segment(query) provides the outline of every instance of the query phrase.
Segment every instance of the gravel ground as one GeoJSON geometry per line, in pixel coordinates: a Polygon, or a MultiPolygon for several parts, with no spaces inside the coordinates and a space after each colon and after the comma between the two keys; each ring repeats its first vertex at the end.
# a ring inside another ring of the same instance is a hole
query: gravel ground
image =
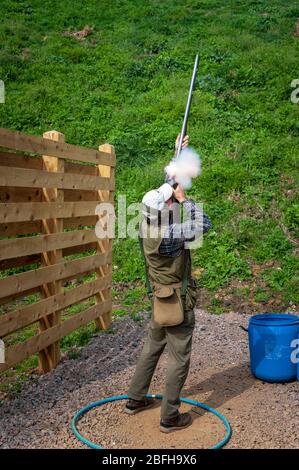
{"type": "MultiPolygon", "coordinates": [[[[240,324],[247,325],[249,316],[231,313],[220,316],[209,314],[201,310],[196,310],[197,321],[194,336],[191,369],[182,395],[205,403],[224,413],[232,425],[233,435],[227,447],[234,448],[299,448],[299,383],[271,384],[256,380],[250,375],[246,334],[239,328],[240,324]]],[[[76,410],[89,403],[109,396],[126,393],[144,339],[148,318],[144,314],[143,321],[137,322],[128,317],[119,318],[113,322],[114,334],[96,334],[89,345],[81,349],[80,356],[75,359],[65,358],[54,372],[40,377],[33,377],[16,399],[4,403],[0,410],[0,448],[75,448],[84,447],[70,432],[70,421],[76,410]]],[[[224,427],[214,416],[196,409],[191,409],[195,423],[185,430],[166,435],[159,432],[159,401],[156,407],[134,416],[128,416],[122,412],[123,401],[93,410],[82,418],[79,424],[80,431],[88,438],[109,448],[199,448],[212,446],[224,435],[224,427]]],[[[163,393],[163,381],[167,360],[167,353],[161,357],[151,388],[152,393],[163,393]]],[[[190,410],[190,405],[183,405],[183,410],[190,410]]]]}

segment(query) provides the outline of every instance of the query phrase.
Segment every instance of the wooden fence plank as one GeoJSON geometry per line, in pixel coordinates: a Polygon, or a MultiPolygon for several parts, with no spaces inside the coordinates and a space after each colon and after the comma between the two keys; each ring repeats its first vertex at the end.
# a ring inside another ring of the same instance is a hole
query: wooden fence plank
{"type": "Polygon", "coordinates": [[[40,293],[39,292],[39,286],[37,287],[23,291],[18,293],[18,292],[2,298],[0,298],[0,305],[4,305],[8,303],[9,302],[22,299],[32,294],[40,293]]]}
{"type": "MultiPolygon", "coordinates": [[[[20,154],[12,152],[0,152],[0,166],[4,166],[21,168],[30,169],[43,170],[44,166],[42,156],[31,156],[20,153],[20,154]]],[[[91,176],[98,176],[97,166],[93,165],[89,165],[80,163],[81,162],[75,163],[76,162],[65,161],[65,172],[69,173],[90,175],[91,176]]]]}
{"type": "Polygon", "coordinates": [[[40,220],[44,218],[62,218],[86,216],[90,216],[95,215],[95,211],[98,201],[86,201],[82,202],[67,202],[61,203],[49,202],[17,203],[0,203],[0,222],[4,223],[40,220]]]}
{"type": "Polygon", "coordinates": [[[4,259],[0,261],[0,270],[5,270],[22,266],[26,266],[30,264],[34,264],[35,263],[40,264],[41,258],[40,254],[34,254],[36,255],[25,256],[17,257],[19,258],[4,259]]]}
{"type": "MultiPolygon", "coordinates": [[[[42,197],[42,188],[10,187],[0,187],[0,202],[6,203],[33,202],[40,202],[42,197]]],[[[80,193],[84,193],[86,191],[80,191],[80,193]]],[[[77,199],[72,199],[75,200],[77,199]]],[[[80,199],[83,200],[85,199],[80,199]]]]}
{"type": "Polygon", "coordinates": [[[0,167],[0,186],[30,187],[35,188],[50,188],[67,189],[96,190],[101,189],[105,190],[114,189],[114,183],[113,179],[96,176],[82,175],[67,173],[68,174],[56,172],[50,173],[45,171],[19,168],[3,167],[0,167]]]}
{"type": "Polygon", "coordinates": [[[41,318],[48,315],[57,310],[61,310],[71,305],[86,299],[94,295],[100,291],[110,287],[112,280],[111,275],[108,275],[100,279],[97,279],[49,297],[43,299],[33,304],[22,307],[0,316],[0,337],[4,337],[18,330],[38,321],[41,318]]]}
{"type": "Polygon", "coordinates": [[[24,154],[20,154],[13,152],[4,152],[0,151],[0,166],[5,166],[23,168],[29,169],[43,170],[43,162],[40,156],[33,157],[35,156],[29,156],[24,154]]]}
{"type": "MultiPolygon", "coordinates": [[[[41,255],[39,252],[38,254],[26,256],[23,256],[15,258],[7,259],[0,261],[0,270],[4,270],[24,266],[35,263],[36,264],[41,264],[41,255]]],[[[88,243],[81,245],[71,246],[67,248],[62,248],[63,257],[86,252],[86,255],[88,251],[95,251],[97,247],[97,242],[91,242],[93,243],[88,243]]]]}
{"type": "MultiPolygon", "coordinates": [[[[23,235],[37,233],[37,234],[41,232],[41,220],[35,220],[31,221],[28,221],[21,224],[12,222],[8,223],[0,223],[0,237],[7,237],[19,235],[23,235]]],[[[74,229],[81,228],[87,226],[95,226],[98,218],[95,214],[90,216],[86,216],[74,217],[65,218],[64,223],[64,228],[69,229],[74,229]]]]}
{"type": "Polygon", "coordinates": [[[72,217],[64,219],[64,227],[67,228],[76,228],[88,226],[95,226],[96,222],[97,222],[98,218],[95,214],[94,216],[73,217],[72,217]]]}
{"type": "Polygon", "coordinates": [[[3,260],[12,258],[60,249],[98,241],[94,230],[83,229],[82,230],[67,232],[60,232],[49,234],[29,237],[15,238],[0,240],[0,261],[3,260]]]}
{"type": "Polygon", "coordinates": [[[96,176],[98,175],[97,170],[97,166],[92,165],[88,165],[66,161],[65,162],[65,171],[66,173],[90,175],[91,176],[96,176]]]}
{"type": "Polygon", "coordinates": [[[56,342],[76,329],[87,324],[104,314],[112,310],[112,303],[110,299],[99,304],[97,304],[73,316],[59,324],[54,326],[23,342],[9,347],[7,348],[5,356],[6,362],[5,364],[0,364],[0,372],[2,372],[32,355],[44,349],[54,342],[56,342]]]}
{"type": "MultiPolygon", "coordinates": [[[[81,190],[69,190],[65,189],[64,192],[64,200],[68,202],[85,201],[95,201],[98,199],[97,196],[97,191],[81,190]]],[[[0,189],[0,193],[1,195],[1,191],[0,189]]],[[[2,201],[5,202],[7,201],[2,201]]]]}
{"type": "Polygon", "coordinates": [[[4,128],[0,128],[0,147],[21,151],[48,155],[65,159],[76,160],[91,163],[115,166],[115,157],[105,152],[60,142],[56,142],[48,139],[31,135],[30,136],[20,132],[8,130],[4,128]]]}
{"type": "MultiPolygon", "coordinates": [[[[43,160],[41,156],[29,156],[24,154],[20,154],[12,152],[0,152],[0,166],[14,167],[21,168],[30,169],[43,170],[44,166],[43,164],[43,160]]],[[[89,165],[80,163],[81,162],[75,163],[76,162],[65,161],[65,172],[69,173],[78,174],[83,174],[93,176],[98,176],[97,166],[93,165],[89,165]]]]}
{"type": "Polygon", "coordinates": [[[67,279],[71,278],[77,275],[96,270],[100,266],[111,262],[112,257],[110,252],[106,252],[106,253],[93,255],[70,261],[64,261],[51,266],[44,267],[18,274],[10,276],[0,280],[0,298],[7,297],[27,290],[32,289],[45,283],[52,282],[56,280],[67,279]]]}
{"type": "MultiPolygon", "coordinates": [[[[22,224],[18,223],[0,223],[0,237],[6,237],[20,235],[26,235],[35,233],[39,233],[41,229],[41,220],[31,221],[23,222],[22,224]]],[[[70,228],[76,228],[75,221],[78,220],[82,220],[79,218],[75,218],[73,219],[69,219],[71,226],[70,228]]],[[[0,213],[0,221],[1,219],[1,211],[0,213]]]]}

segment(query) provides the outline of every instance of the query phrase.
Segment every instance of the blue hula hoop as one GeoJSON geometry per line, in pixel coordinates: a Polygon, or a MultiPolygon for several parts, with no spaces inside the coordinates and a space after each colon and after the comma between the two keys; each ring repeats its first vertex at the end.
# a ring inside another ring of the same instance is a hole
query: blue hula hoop
{"type": "MultiPolygon", "coordinates": [[[[80,433],[77,429],[77,423],[80,417],[86,413],[90,410],[96,407],[101,406],[107,403],[122,400],[129,398],[126,394],[107,398],[94,402],[88,405],[77,411],[72,419],[71,424],[71,428],[73,432],[77,439],[89,447],[94,449],[101,450],[106,449],[90,441],[80,434],[80,433]]],[[[220,419],[225,426],[226,430],[225,436],[222,440],[209,449],[219,449],[223,447],[230,439],[232,434],[232,430],[230,425],[227,419],[220,413],[216,410],[202,403],[186,398],[181,397],[180,400],[181,402],[193,405],[201,408],[207,411],[212,413],[220,419]]],[[[163,399],[162,395],[156,395],[148,394],[147,397],[150,398],[163,399]]]]}

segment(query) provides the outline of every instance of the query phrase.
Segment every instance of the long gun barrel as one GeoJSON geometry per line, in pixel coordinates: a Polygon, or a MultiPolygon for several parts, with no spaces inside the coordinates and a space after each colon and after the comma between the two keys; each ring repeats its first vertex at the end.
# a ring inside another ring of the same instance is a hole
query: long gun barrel
{"type": "Polygon", "coordinates": [[[176,151],[175,157],[176,159],[179,155],[181,151],[183,140],[186,134],[188,121],[189,114],[192,100],[192,95],[195,88],[195,84],[196,80],[198,66],[199,60],[199,55],[197,54],[195,59],[193,71],[191,80],[187,102],[185,112],[183,123],[180,137],[179,144],[176,151]]]}

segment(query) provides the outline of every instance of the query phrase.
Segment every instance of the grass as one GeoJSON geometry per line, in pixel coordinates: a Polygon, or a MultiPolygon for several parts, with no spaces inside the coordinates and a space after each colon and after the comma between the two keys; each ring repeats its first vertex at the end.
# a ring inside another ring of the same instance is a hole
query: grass
{"type": "MultiPolygon", "coordinates": [[[[6,102],[0,105],[0,126],[39,135],[52,128],[65,133],[67,142],[96,148],[105,141],[115,145],[117,157],[117,195],[126,194],[128,203],[139,201],[145,191],[163,182],[163,168],[172,155],[175,138],[181,124],[195,54],[199,51],[201,59],[189,124],[190,144],[200,151],[203,162],[203,174],[194,184],[189,194],[203,204],[213,223],[213,228],[206,237],[202,248],[193,253],[193,260],[200,287],[208,293],[205,306],[218,313],[226,310],[223,301],[214,297],[224,288],[234,294],[236,280],[240,281],[238,296],[245,302],[252,299],[263,308],[267,299],[276,298],[271,310],[279,311],[298,304],[298,259],[296,255],[299,216],[298,179],[299,105],[291,102],[291,82],[298,77],[299,40],[293,34],[299,13],[298,3],[294,0],[257,0],[224,2],[220,0],[163,0],[121,0],[113,2],[102,0],[100,9],[97,0],[59,2],[50,0],[2,0],[2,21],[0,27],[0,79],[5,80],[6,102]],[[81,30],[86,25],[93,27],[93,32],[82,41],[63,33],[81,30]]],[[[131,309],[133,315],[144,306],[143,265],[136,240],[122,239],[114,242],[114,282],[130,286],[128,294],[122,293],[119,301],[124,305],[114,313],[121,315],[131,309]]],[[[64,341],[70,348],[91,336],[92,330],[87,329],[80,340],[76,335],[64,341]]]]}
{"type": "MultiPolygon", "coordinates": [[[[0,407],[5,397],[14,398],[21,392],[23,383],[28,380],[29,372],[33,373],[32,380],[36,380],[36,375],[38,364],[38,355],[35,354],[7,371],[1,374],[0,383],[0,407]]],[[[145,295],[145,290],[142,285],[124,289],[117,285],[113,290],[113,297],[115,302],[120,302],[123,308],[113,310],[113,318],[130,315],[133,320],[137,322],[141,321],[140,311],[149,310],[149,302],[145,295]]],[[[62,354],[67,354],[67,357],[74,360],[80,357],[82,347],[88,344],[92,337],[97,334],[114,334],[113,327],[99,332],[94,322],[92,322],[87,325],[79,328],[62,339],[60,344],[62,354]]],[[[26,341],[34,335],[38,333],[38,325],[35,323],[6,337],[5,340],[6,347],[26,341]]],[[[62,321],[85,310],[94,305],[96,301],[94,295],[86,300],[70,306],[62,312],[62,321]]],[[[10,310],[18,306],[32,304],[38,301],[40,297],[38,294],[32,294],[19,301],[9,304],[10,310]]],[[[94,278],[94,274],[89,274],[77,279],[75,283],[70,283],[64,287],[66,291],[84,282],[89,282],[94,278]]],[[[4,307],[0,307],[0,315],[8,312],[4,307]]]]}

